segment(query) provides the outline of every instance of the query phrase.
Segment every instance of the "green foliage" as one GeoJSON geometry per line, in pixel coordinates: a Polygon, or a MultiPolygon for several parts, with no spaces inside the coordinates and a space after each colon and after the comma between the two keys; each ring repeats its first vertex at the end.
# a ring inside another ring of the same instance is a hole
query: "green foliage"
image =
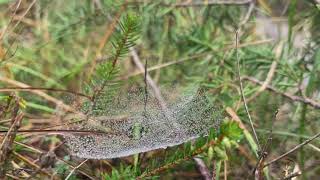
{"type": "MultiPolygon", "coordinates": [[[[105,86],[107,81],[108,82],[112,80],[116,77],[118,71],[117,70],[116,65],[118,60],[123,57],[129,52],[129,48],[134,46],[139,37],[140,30],[139,25],[139,21],[138,16],[131,14],[127,14],[119,23],[119,25],[117,31],[113,34],[113,38],[111,42],[113,48],[112,49],[112,54],[110,59],[103,63],[99,64],[97,68],[96,69],[96,76],[91,80],[92,84],[91,85],[95,87],[100,84],[100,85],[105,86]]],[[[101,90],[105,87],[100,87],[101,90]]]]}
{"type": "MultiPolygon", "coordinates": [[[[191,82],[200,82],[210,93],[209,99],[221,112],[227,107],[232,108],[249,131],[242,131],[236,122],[229,121],[223,122],[218,132],[212,131],[208,137],[202,137],[179,146],[141,154],[137,162],[130,157],[117,160],[109,160],[113,171],[105,170],[111,167],[102,164],[103,168],[97,168],[101,162],[93,160],[78,169],[88,170],[93,177],[105,172],[104,179],[131,179],[162,167],[164,171],[155,173],[151,178],[173,179],[185,172],[196,173],[195,166],[191,159],[196,150],[203,149],[199,155],[205,161],[208,168],[212,171],[213,161],[216,161],[217,177],[222,173],[225,161],[233,166],[228,171],[228,177],[244,177],[253,165],[248,163],[248,158],[257,158],[257,145],[252,136],[243,106],[239,103],[241,99],[239,92],[235,68],[236,57],[233,49],[235,28],[247,12],[248,5],[221,5],[177,7],[163,4],[181,2],[172,0],[140,1],[136,3],[128,3],[109,41],[101,52],[102,58],[98,60],[92,76],[88,78],[88,70],[95,57],[101,38],[112,21],[116,17],[125,1],[102,0],[98,1],[59,0],[55,1],[42,0],[37,2],[21,20],[14,19],[0,45],[0,57],[3,50],[16,54],[7,61],[1,62],[1,71],[0,76],[35,87],[67,89],[76,92],[82,92],[92,97],[93,102],[89,100],[83,104],[82,110],[90,115],[100,115],[104,113],[105,106],[114,96],[122,83],[124,88],[132,85],[142,86],[142,76],[131,77],[123,82],[117,79],[137,71],[136,66],[124,61],[133,46],[139,41],[139,47],[135,48],[142,60],[147,59],[151,78],[159,85],[166,84],[184,86],[191,82]],[[235,150],[240,145],[249,149],[248,155],[244,156],[235,150]],[[223,138],[212,146],[206,146],[210,142],[219,140],[219,136],[223,138]],[[11,29],[16,22],[20,23],[15,29],[11,29]],[[168,166],[177,162],[175,166],[168,166]]],[[[314,1],[302,1],[292,0],[288,7],[282,9],[282,1],[259,1],[241,35],[239,53],[242,63],[241,75],[252,77],[264,83],[276,57],[277,40],[284,41],[284,47],[268,87],[273,87],[276,91],[265,90],[247,103],[260,139],[264,142],[270,129],[274,112],[279,108],[279,115],[274,123],[273,140],[268,153],[278,155],[319,131],[319,110],[296,100],[284,98],[284,93],[299,97],[305,97],[319,103],[320,55],[320,6],[314,1]],[[255,22],[261,21],[263,16],[269,21],[274,21],[286,27],[285,37],[275,37],[273,42],[254,44],[265,38],[257,34],[255,22]],[[271,17],[263,12],[265,6],[272,10],[271,17]],[[305,33],[309,35],[298,40],[298,45],[306,44],[302,47],[297,47],[297,38],[305,33]],[[282,24],[283,19],[288,20],[282,24]]],[[[21,128],[44,129],[60,123],[59,105],[30,91],[13,91],[17,95],[27,102],[20,103],[25,115],[21,128]]],[[[48,144],[55,146],[60,137],[32,138],[28,135],[20,134],[15,140],[43,150],[48,150],[48,144]]],[[[311,163],[320,157],[313,148],[307,146],[300,151],[299,159],[294,153],[289,156],[303,168],[303,162],[311,163]]],[[[16,5],[13,1],[0,0],[0,25],[3,30],[11,18],[10,14],[16,5]]],[[[45,169],[59,178],[64,178],[73,169],[68,165],[57,161],[54,169],[45,169]]],[[[18,152],[37,163],[37,157],[31,148],[15,144],[12,151],[18,152]]],[[[249,98],[256,93],[260,86],[244,79],[244,95],[249,98]]],[[[40,91],[70,105],[64,92],[40,91]]],[[[10,129],[10,113],[6,113],[0,120],[0,130],[10,129]]],[[[1,109],[8,103],[11,109],[9,92],[0,92],[1,109]]],[[[31,3],[23,0],[15,18],[19,18],[31,3]]],[[[12,156],[21,169],[34,169],[28,164],[12,156]]],[[[317,176],[318,168],[308,170],[307,180],[317,176]]],[[[56,150],[58,156],[62,157],[66,154],[64,145],[56,150]]],[[[284,175],[277,169],[272,169],[271,175],[278,178],[284,175]]],[[[1,88],[16,86],[5,81],[1,81],[1,88]]],[[[76,171],[71,178],[82,178],[76,171]]],[[[75,158],[64,159],[74,165],[75,158]]],[[[312,145],[318,147],[320,142],[314,141],[312,145]]]]}
{"type": "Polygon", "coordinates": [[[237,122],[233,121],[223,122],[220,128],[221,135],[222,135],[232,140],[237,141],[241,140],[241,139],[243,136],[243,131],[239,126],[237,122]]]}
{"type": "Polygon", "coordinates": [[[106,63],[102,63],[97,66],[95,75],[91,78],[91,82],[88,88],[92,89],[91,90],[91,93],[95,93],[92,91],[96,90],[105,88],[102,86],[107,86],[107,83],[113,80],[117,77],[119,71],[117,67],[113,67],[112,63],[110,62],[104,62],[106,63]]]}
{"type": "Polygon", "coordinates": [[[107,180],[111,180],[126,179],[131,180],[135,179],[133,168],[130,166],[125,166],[122,164],[120,164],[120,168],[118,169],[113,169],[111,174],[107,174],[103,175],[104,179],[107,180]]]}
{"type": "Polygon", "coordinates": [[[118,60],[118,59],[124,56],[129,52],[129,48],[134,46],[136,42],[139,37],[140,31],[140,25],[139,18],[137,15],[131,14],[127,14],[119,23],[118,30],[113,36],[113,40],[111,41],[113,49],[113,53],[111,58],[114,67],[118,60]]]}
{"type": "MultiPolygon", "coordinates": [[[[92,98],[93,104],[90,110],[94,115],[102,114],[103,108],[101,110],[100,106],[103,106],[113,97],[114,93],[117,89],[117,83],[113,80],[115,80],[117,76],[119,71],[117,65],[117,61],[123,57],[129,52],[129,48],[134,46],[139,37],[140,28],[139,27],[139,20],[137,15],[131,14],[127,14],[119,23],[119,27],[115,33],[113,34],[113,38],[111,42],[112,46],[112,54],[110,59],[105,62],[101,63],[97,66],[95,75],[91,79],[91,83],[87,86],[86,91],[90,94],[92,94],[92,98]],[[108,85],[108,91],[105,91],[105,89],[108,85]]],[[[84,108],[87,107],[88,103],[85,103],[84,108]]]]}
{"type": "MultiPolygon", "coordinates": [[[[65,178],[69,175],[68,174],[72,169],[66,164],[60,161],[61,162],[58,162],[54,168],[54,171],[61,176],[65,178]]],[[[73,174],[68,178],[71,180],[76,180],[78,179],[75,174],[73,174]]],[[[70,157],[69,156],[66,156],[62,159],[66,161],[70,160],[70,157]]]]}

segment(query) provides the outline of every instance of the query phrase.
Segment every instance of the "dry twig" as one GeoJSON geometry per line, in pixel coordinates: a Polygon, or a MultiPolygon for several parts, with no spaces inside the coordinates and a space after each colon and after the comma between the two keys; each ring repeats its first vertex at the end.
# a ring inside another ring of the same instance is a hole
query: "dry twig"
{"type": "MultiPolygon", "coordinates": [[[[167,105],[166,105],[165,101],[162,96],[161,93],[160,89],[158,88],[156,84],[146,70],[146,80],[148,84],[149,84],[153,91],[156,98],[159,102],[161,106],[163,109],[167,109],[167,105]]],[[[130,48],[131,54],[133,58],[132,58],[135,64],[139,69],[140,71],[144,71],[145,68],[144,67],[137,53],[134,48],[130,48]]]]}
{"type": "MultiPolygon", "coordinates": [[[[36,153],[41,154],[49,154],[49,152],[44,151],[31,146],[20,142],[15,141],[14,143],[22,146],[36,153]]],[[[62,159],[58,157],[54,157],[59,161],[60,161],[69,166],[72,168],[73,168],[77,167],[73,165],[63,159],[62,159]]],[[[87,173],[83,171],[78,168],[78,171],[82,174],[89,178],[90,180],[91,178],[93,180],[97,178],[95,178],[91,176],[87,173]]]]}
{"type": "MultiPolygon", "coordinates": [[[[65,104],[61,101],[39,90],[34,90],[29,92],[33,92],[31,93],[35,94],[59,106],[64,110],[68,112],[78,112],[75,109],[70,106],[65,104]]],[[[10,79],[6,77],[0,76],[0,81],[1,81],[14,86],[24,88],[30,88],[32,87],[28,85],[21,82],[10,79]]]]}
{"type": "Polygon", "coordinates": [[[245,110],[246,112],[250,123],[251,129],[254,135],[256,143],[258,147],[259,152],[261,149],[258,137],[254,127],[252,119],[247,105],[246,100],[244,93],[241,75],[240,68],[240,62],[238,50],[239,36],[239,30],[237,30],[236,33],[236,49],[235,47],[236,52],[237,68],[238,78],[240,89],[242,100],[244,104],[245,110]]]}
{"type": "Polygon", "coordinates": [[[61,89],[49,88],[33,87],[7,87],[3,88],[0,88],[0,92],[5,92],[20,91],[24,91],[29,92],[35,90],[41,90],[48,91],[61,92],[73,94],[77,96],[81,96],[86,98],[88,99],[92,98],[91,97],[85,94],[81,93],[68,90],[61,89]]]}
{"type": "Polygon", "coordinates": [[[198,169],[202,176],[204,180],[211,180],[212,178],[208,169],[202,159],[198,158],[199,157],[195,157],[193,158],[196,164],[198,169]]]}
{"type": "Polygon", "coordinates": [[[15,16],[17,12],[17,11],[19,8],[21,4],[22,0],[19,0],[15,9],[12,16],[11,17],[8,24],[7,24],[2,32],[1,32],[0,36],[0,40],[1,42],[3,38],[8,29],[10,24],[12,23],[14,15],[15,16]]]}
{"type": "MultiPolygon", "coordinates": [[[[311,99],[306,97],[302,97],[289,94],[290,93],[282,92],[273,87],[269,85],[267,85],[266,88],[268,90],[275,93],[280,95],[284,97],[293,101],[301,102],[313,107],[313,108],[320,109],[320,103],[315,101],[311,99]]],[[[242,77],[243,80],[247,80],[255,84],[262,86],[263,84],[264,83],[252,77],[244,76],[246,77],[242,77]]]]}
{"type": "MultiPolygon", "coordinates": [[[[153,71],[158,69],[167,67],[173,65],[181,63],[203,57],[210,55],[213,52],[204,52],[206,53],[201,53],[193,55],[177,60],[162,64],[151,67],[148,68],[147,72],[153,71]]],[[[263,40],[251,42],[240,44],[239,43],[238,48],[242,48],[250,46],[252,46],[269,43],[273,42],[273,40],[271,39],[265,39],[267,40],[263,40]]],[[[138,70],[138,71],[131,73],[128,75],[123,76],[118,79],[120,80],[125,80],[130,78],[131,77],[145,73],[144,72],[144,70],[138,70]]],[[[233,44],[222,49],[222,51],[227,51],[235,48],[235,46],[233,44]]]]}
{"type": "Polygon", "coordinates": [[[88,159],[85,159],[85,160],[81,162],[78,166],[74,167],[67,177],[66,176],[65,180],[68,180],[75,171],[76,170],[82,166],[82,165],[88,161],[88,159]]]}
{"type": "MultiPolygon", "coordinates": [[[[247,4],[251,2],[251,0],[211,0],[207,1],[189,1],[181,3],[176,3],[172,4],[166,3],[161,3],[158,5],[162,6],[166,6],[180,8],[198,6],[203,6],[220,5],[243,5],[247,4]]],[[[143,1],[132,1],[128,3],[131,5],[138,5],[142,3],[146,3],[143,1]]]]}
{"type": "Polygon", "coordinates": [[[298,145],[293,148],[287,152],[272,160],[266,163],[264,166],[265,167],[269,166],[269,165],[278,161],[292,153],[301,148],[305,145],[309,143],[315,139],[319,137],[320,137],[320,132],[315,135],[311,137],[305,141],[298,145]]]}
{"type": "MultiPolygon", "coordinates": [[[[21,121],[23,117],[23,113],[19,113],[20,106],[19,105],[19,98],[13,95],[12,98],[14,98],[13,107],[11,114],[11,125],[5,136],[2,139],[2,141],[0,145],[0,179],[3,179],[6,175],[6,164],[9,156],[11,152],[14,140],[16,136],[16,134],[20,126],[21,121]]],[[[9,105],[8,108],[10,107],[9,105]]]]}

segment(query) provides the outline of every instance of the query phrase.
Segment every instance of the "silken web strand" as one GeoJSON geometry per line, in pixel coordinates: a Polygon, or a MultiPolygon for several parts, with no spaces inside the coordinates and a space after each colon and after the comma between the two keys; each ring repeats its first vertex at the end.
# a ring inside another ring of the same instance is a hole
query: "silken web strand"
{"type": "Polygon", "coordinates": [[[99,97],[99,100],[93,112],[87,120],[72,125],[68,129],[105,132],[105,134],[66,134],[65,138],[70,150],[71,154],[82,158],[99,159],[108,159],[122,157],[153,150],[178,145],[201,136],[208,135],[210,128],[219,126],[219,119],[216,110],[203,91],[198,88],[192,87],[184,91],[173,88],[161,88],[163,97],[166,101],[167,108],[163,109],[153,94],[151,90],[144,88],[138,88],[126,90],[120,90],[110,99],[102,96],[108,96],[108,92],[99,97]]]}

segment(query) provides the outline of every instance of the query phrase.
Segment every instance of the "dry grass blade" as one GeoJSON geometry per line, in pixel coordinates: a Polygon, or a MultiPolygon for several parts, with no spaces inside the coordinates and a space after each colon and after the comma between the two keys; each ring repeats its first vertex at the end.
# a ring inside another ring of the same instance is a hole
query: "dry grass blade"
{"type": "Polygon", "coordinates": [[[22,0],[19,0],[15,9],[12,16],[11,17],[11,18],[8,24],[1,33],[0,36],[0,41],[1,43],[4,36],[7,31],[9,26],[12,22],[13,21],[13,17],[14,17],[21,4],[22,0]]]}
{"type": "Polygon", "coordinates": [[[8,160],[9,155],[10,155],[15,137],[17,132],[20,127],[21,122],[23,118],[23,113],[19,113],[19,108],[20,110],[19,103],[19,98],[15,96],[13,96],[14,100],[13,109],[11,113],[11,125],[8,131],[2,139],[2,141],[0,147],[0,179],[5,177],[6,173],[6,164],[8,160]]]}
{"type": "Polygon", "coordinates": [[[24,91],[29,92],[33,90],[41,90],[45,91],[62,92],[72,94],[77,95],[75,96],[80,96],[84,97],[88,99],[92,98],[91,97],[82,93],[72,91],[68,90],[61,89],[49,88],[33,87],[25,87],[27,88],[19,87],[8,87],[4,88],[0,88],[0,92],[5,92],[20,91],[24,91]]]}
{"type": "MultiPolygon", "coordinates": [[[[70,112],[74,113],[81,118],[87,118],[87,116],[83,113],[78,111],[74,108],[73,107],[66,104],[62,102],[62,101],[55,98],[45,93],[40,90],[32,90],[30,92],[39,96],[49,101],[49,102],[53,102],[57,106],[66,112],[70,112]]],[[[32,87],[28,85],[18,81],[15,81],[15,80],[0,76],[0,81],[4,82],[11,85],[23,88],[32,88],[32,87]]],[[[62,125],[69,124],[70,124],[70,122],[66,123],[65,123],[62,125]]]]}
{"type": "Polygon", "coordinates": [[[20,17],[19,19],[13,27],[12,30],[13,30],[19,25],[21,21],[27,14],[31,9],[33,7],[37,0],[33,0],[30,4],[28,8],[26,10],[20,17]]]}
{"type": "Polygon", "coordinates": [[[85,159],[85,160],[81,162],[78,166],[74,167],[67,177],[64,179],[67,180],[71,177],[73,173],[85,163],[89,160],[87,159],[85,159]]]}
{"type": "Polygon", "coordinates": [[[15,137],[15,135],[18,131],[18,129],[20,126],[20,121],[22,120],[23,116],[23,114],[22,113],[17,116],[16,115],[13,119],[13,122],[11,126],[8,131],[5,131],[6,134],[2,140],[2,144],[1,142],[0,147],[1,150],[4,146],[4,145],[6,142],[10,137],[10,136],[15,137]]]}
{"type": "MultiPolygon", "coordinates": [[[[33,92],[31,93],[35,94],[59,106],[64,110],[68,112],[78,112],[75,109],[70,106],[63,103],[62,101],[55,98],[39,90],[33,90],[29,92],[33,92]]],[[[0,81],[4,82],[11,85],[23,88],[30,88],[32,87],[24,83],[7,78],[6,77],[0,76],[0,81]]]]}
{"type": "Polygon", "coordinates": [[[29,130],[19,130],[14,132],[8,131],[0,131],[0,134],[6,134],[6,136],[9,136],[10,134],[19,133],[26,133],[39,134],[39,133],[47,135],[61,135],[72,134],[89,135],[120,135],[118,134],[114,134],[110,132],[106,133],[108,132],[89,130],[77,130],[59,129],[58,130],[52,129],[31,129],[29,130]]]}
{"type": "Polygon", "coordinates": [[[49,177],[53,176],[52,175],[52,174],[42,169],[40,166],[33,162],[33,160],[31,160],[20,154],[16,152],[13,152],[14,155],[18,157],[17,158],[28,164],[34,168],[38,170],[43,174],[44,174],[49,177]]]}
{"type": "MultiPolygon", "coordinates": [[[[178,8],[190,7],[197,6],[203,6],[220,5],[244,5],[249,3],[253,1],[251,0],[210,0],[208,1],[188,1],[181,3],[169,4],[171,3],[160,3],[161,6],[175,7],[178,8]]],[[[145,3],[144,1],[131,1],[127,3],[131,5],[137,5],[145,3]]]]}
{"type": "MultiPolygon", "coordinates": [[[[17,142],[15,141],[14,143],[22,146],[32,151],[33,152],[40,154],[46,154],[48,153],[44,151],[36,148],[32,146],[19,142],[17,142]]],[[[56,157],[58,161],[60,161],[67,165],[73,169],[77,167],[71,164],[65,160],[58,157],[56,157]]],[[[78,168],[76,169],[82,174],[90,179],[95,180],[93,179],[97,179],[93,177],[87,173],[83,171],[78,168]]]]}

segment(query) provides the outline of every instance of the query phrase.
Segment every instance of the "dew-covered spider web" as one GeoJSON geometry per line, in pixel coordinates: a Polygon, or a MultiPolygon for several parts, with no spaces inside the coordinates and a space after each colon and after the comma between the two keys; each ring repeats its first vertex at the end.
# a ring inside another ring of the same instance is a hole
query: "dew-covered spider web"
{"type": "MultiPolygon", "coordinates": [[[[110,97],[100,97],[86,120],[83,120],[69,127],[71,129],[96,131],[105,133],[73,134],[68,134],[64,136],[72,154],[82,158],[101,159],[107,159],[127,156],[139,153],[178,145],[201,136],[207,136],[210,128],[215,128],[219,127],[219,122],[218,113],[212,102],[210,102],[205,92],[194,86],[183,90],[175,88],[161,88],[162,97],[166,102],[159,103],[158,98],[153,93],[149,93],[147,102],[145,105],[145,91],[141,88],[130,89],[125,91],[118,91],[110,97]]],[[[82,110],[87,112],[86,107],[82,110]]],[[[105,96],[109,96],[107,92],[105,96]]]]}

